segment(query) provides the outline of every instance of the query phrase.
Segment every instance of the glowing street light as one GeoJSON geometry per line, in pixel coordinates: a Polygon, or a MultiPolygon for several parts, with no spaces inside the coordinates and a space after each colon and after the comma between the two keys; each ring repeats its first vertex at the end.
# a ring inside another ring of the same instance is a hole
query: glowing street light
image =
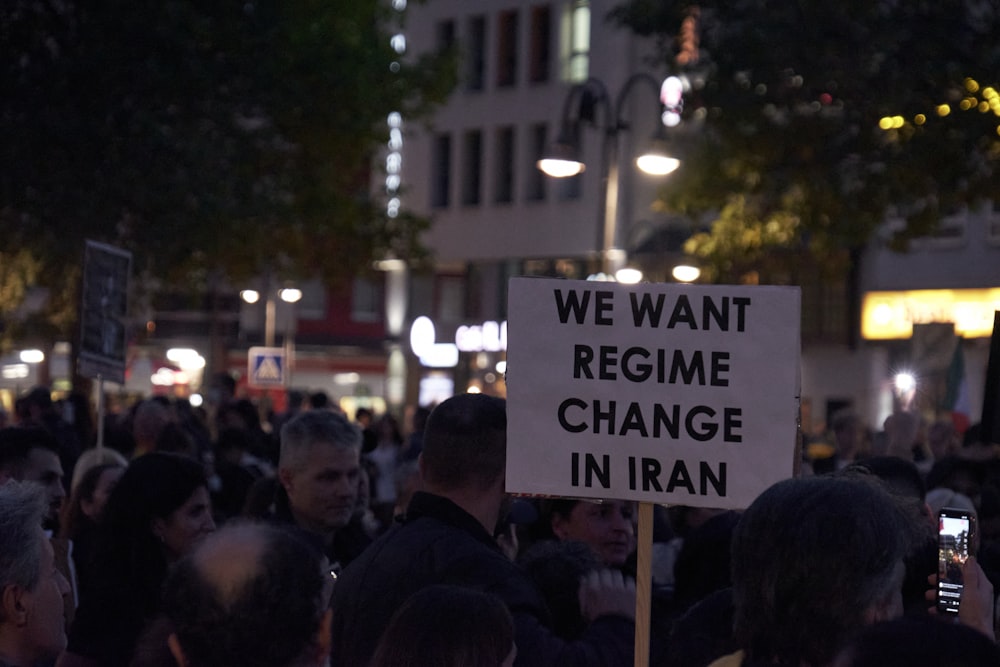
{"type": "MultiPolygon", "coordinates": [[[[274,346],[275,330],[276,306],[275,295],[282,301],[288,303],[296,303],[301,300],[303,294],[300,289],[292,287],[284,287],[276,291],[268,289],[266,293],[265,306],[265,346],[270,348],[274,346]]],[[[249,304],[255,304],[260,301],[261,295],[257,290],[251,289],[240,290],[240,296],[243,301],[249,304]]]]}
{"type": "MultiPolygon", "coordinates": [[[[636,73],[626,80],[613,103],[605,85],[598,79],[592,77],[570,88],[564,103],[560,132],[556,142],[537,163],[538,168],[551,177],[562,178],[574,176],[584,171],[586,167],[580,158],[580,128],[585,121],[603,131],[604,139],[601,167],[605,188],[602,194],[602,220],[598,243],[601,253],[602,275],[624,282],[639,282],[643,276],[637,269],[625,267],[626,253],[618,244],[618,206],[620,182],[619,163],[619,134],[629,127],[623,119],[623,104],[637,83],[642,82],[650,85],[659,95],[661,84],[649,73],[636,73]],[[604,124],[600,125],[596,122],[598,109],[604,124]]],[[[668,139],[661,119],[661,104],[655,108],[657,116],[657,128],[647,147],[635,161],[639,169],[651,175],[666,175],[677,169],[681,162],[670,154],[668,139]]]]}

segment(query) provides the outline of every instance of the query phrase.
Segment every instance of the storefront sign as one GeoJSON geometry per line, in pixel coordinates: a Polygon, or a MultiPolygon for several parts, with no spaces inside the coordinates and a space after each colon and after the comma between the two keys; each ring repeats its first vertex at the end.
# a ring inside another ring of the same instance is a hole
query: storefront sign
{"type": "Polygon", "coordinates": [[[995,310],[1000,310],[1000,288],[981,289],[929,290],[883,292],[869,292],[864,295],[862,310],[862,337],[871,340],[906,339],[911,338],[914,324],[945,323],[954,323],[956,335],[966,338],[984,338],[992,335],[995,310]]]}
{"type": "Polygon", "coordinates": [[[507,350],[507,322],[486,321],[481,324],[459,326],[455,332],[455,343],[436,343],[436,328],[432,320],[424,315],[415,319],[410,328],[410,341],[411,349],[424,366],[441,368],[457,366],[458,360],[458,352],[500,352],[507,350]]]}

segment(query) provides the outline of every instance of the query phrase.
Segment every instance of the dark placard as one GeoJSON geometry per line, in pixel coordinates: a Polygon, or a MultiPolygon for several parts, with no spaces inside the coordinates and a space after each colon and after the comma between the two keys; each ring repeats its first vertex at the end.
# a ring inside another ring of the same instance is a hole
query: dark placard
{"type": "Polygon", "coordinates": [[[125,382],[126,340],[125,318],[127,310],[127,299],[131,262],[131,253],[114,247],[91,241],[86,241],[82,296],[80,352],[78,366],[79,373],[85,377],[104,379],[121,384],[125,382]]]}

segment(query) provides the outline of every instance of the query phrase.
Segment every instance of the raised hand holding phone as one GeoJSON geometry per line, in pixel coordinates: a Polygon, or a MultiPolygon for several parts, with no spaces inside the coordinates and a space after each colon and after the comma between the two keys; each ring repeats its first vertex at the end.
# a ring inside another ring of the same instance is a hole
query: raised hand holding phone
{"type": "Polygon", "coordinates": [[[962,572],[964,580],[961,605],[958,612],[958,618],[960,622],[984,633],[991,639],[995,640],[994,615],[995,598],[993,586],[978,563],[975,557],[970,555],[963,565],[962,572]]]}
{"type": "Polygon", "coordinates": [[[958,615],[964,585],[963,568],[969,556],[975,521],[974,512],[965,509],[951,508],[942,508],[938,515],[938,557],[937,608],[940,613],[958,615]]]}

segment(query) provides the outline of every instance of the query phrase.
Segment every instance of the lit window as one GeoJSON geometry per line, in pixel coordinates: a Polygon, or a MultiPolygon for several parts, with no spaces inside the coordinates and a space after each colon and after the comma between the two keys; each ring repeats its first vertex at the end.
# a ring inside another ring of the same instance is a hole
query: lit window
{"type": "Polygon", "coordinates": [[[381,293],[380,286],[368,280],[361,278],[355,278],[352,284],[351,313],[351,319],[355,322],[378,322],[381,318],[381,293]]]}
{"type": "Polygon", "coordinates": [[[589,77],[590,25],[590,0],[573,0],[564,19],[562,35],[562,44],[561,53],[563,61],[563,79],[572,82],[583,82],[589,77]]]}

